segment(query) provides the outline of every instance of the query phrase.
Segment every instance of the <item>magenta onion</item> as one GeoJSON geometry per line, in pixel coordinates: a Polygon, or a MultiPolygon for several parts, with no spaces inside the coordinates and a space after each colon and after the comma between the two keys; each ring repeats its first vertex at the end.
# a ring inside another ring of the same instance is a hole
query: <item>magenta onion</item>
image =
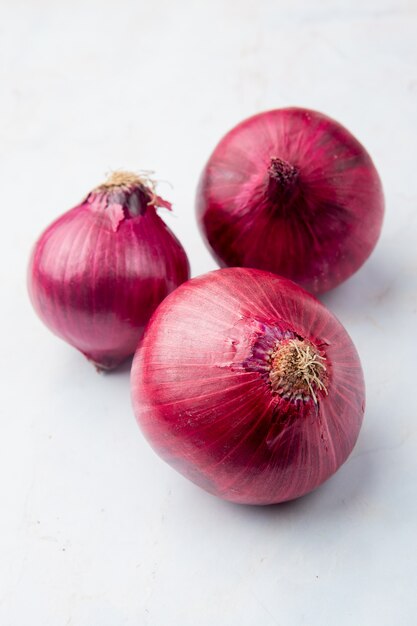
{"type": "Polygon", "coordinates": [[[132,371],[132,395],[135,414],[144,433],[156,451],[170,464],[188,478],[213,494],[235,502],[253,504],[270,504],[292,499],[311,491],[332,475],[346,459],[354,446],[362,423],[365,399],[363,375],[355,347],[340,322],[316,299],[291,281],[260,270],[233,268],[214,271],[186,282],[167,298],[153,314],[134,359],[132,371]]]}
{"type": "Polygon", "coordinates": [[[31,300],[40,317],[51,330],[79,350],[99,368],[112,369],[134,352],[146,324],[157,305],[190,275],[188,261],[181,245],[156,212],[157,206],[170,208],[170,204],[155,194],[153,184],[147,179],[125,172],[114,172],[106,182],[92,191],[81,204],[64,214],[45,230],[35,245],[30,262],[28,280],[31,300]]]}
{"type": "Polygon", "coordinates": [[[340,124],[320,113],[300,108],[286,108],[258,114],[237,125],[217,145],[202,174],[197,195],[197,210],[200,226],[220,266],[245,266],[272,271],[292,279],[313,293],[325,292],[339,284],[356,271],[368,257],[376,244],[381,230],[384,208],[383,191],[377,171],[364,147],[340,124]]]}

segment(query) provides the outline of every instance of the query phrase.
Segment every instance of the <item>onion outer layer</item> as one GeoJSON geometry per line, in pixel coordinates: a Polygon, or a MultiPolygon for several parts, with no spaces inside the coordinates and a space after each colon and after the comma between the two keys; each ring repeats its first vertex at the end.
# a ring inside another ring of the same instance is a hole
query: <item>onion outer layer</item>
{"type": "Polygon", "coordinates": [[[250,269],[233,268],[214,271],[184,283],[161,304],[152,317],[134,359],[131,376],[133,406],[140,427],[157,453],[185,476],[211,493],[235,502],[251,504],[270,504],[292,499],[310,492],[330,477],[347,458],[356,442],[363,418],[365,395],[363,375],[356,349],[342,325],[319,301],[291,281],[266,272],[250,269]],[[275,358],[283,364],[281,349],[289,344],[309,347],[311,374],[321,376],[322,385],[317,385],[310,375],[313,393],[292,379],[288,371],[280,374],[279,363],[271,370],[275,358]],[[312,353],[318,354],[315,362],[325,363],[324,374],[311,365],[312,353]]]}
{"type": "Polygon", "coordinates": [[[311,110],[293,107],[268,111],[254,116],[240,123],[223,137],[208,160],[200,179],[196,204],[199,225],[210,249],[221,266],[245,266],[271,271],[291,279],[316,294],[332,289],[357,271],[371,253],[380,235],[384,210],[384,200],[381,182],[372,160],[364,148],[347,129],[327,116],[311,110]]]}
{"type": "Polygon", "coordinates": [[[79,350],[100,369],[112,369],[134,352],[145,326],[156,307],[166,296],[189,277],[188,259],[180,243],[157,214],[156,207],[162,206],[170,209],[171,205],[156,195],[152,181],[128,172],[114,172],[107,181],[89,193],[82,203],[61,216],[44,231],[34,246],[28,269],[28,287],[32,303],[42,321],[57,335],[79,350]]]}

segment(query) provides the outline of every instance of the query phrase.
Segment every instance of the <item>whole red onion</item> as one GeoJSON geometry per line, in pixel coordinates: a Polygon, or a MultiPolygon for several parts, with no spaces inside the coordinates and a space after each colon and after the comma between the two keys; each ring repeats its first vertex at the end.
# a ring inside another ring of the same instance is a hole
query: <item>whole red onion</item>
{"type": "Polygon", "coordinates": [[[45,230],[35,245],[30,261],[28,277],[29,290],[32,302],[41,319],[56,334],[78,349],[99,368],[112,369],[134,352],[145,326],[156,307],[168,294],[189,277],[189,264],[182,246],[157,214],[156,207],[161,206],[170,208],[170,204],[158,197],[150,181],[128,172],[114,172],[106,182],[92,191],[82,203],[64,214],[45,230]]]}
{"type": "Polygon", "coordinates": [[[332,475],[346,459],[355,444],[363,418],[365,394],[362,370],[355,347],[340,322],[316,299],[291,281],[266,272],[250,269],[233,268],[214,271],[186,282],[167,298],[153,314],[134,359],[131,378],[133,405],[140,426],[153,447],[165,460],[187,477],[211,493],[236,502],[254,504],[276,503],[295,498],[311,491],[332,475]]]}
{"type": "Polygon", "coordinates": [[[345,280],[361,266],[373,250],[381,230],[384,208],[383,192],[379,176],[366,150],[345,128],[325,115],[302,108],[286,108],[258,114],[237,125],[217,145],[202,174],[197,195],[197,212],[201,228],[220,266],[245,266],[272,271],[292,279],[314,293],[325,292],[345,280]]]}

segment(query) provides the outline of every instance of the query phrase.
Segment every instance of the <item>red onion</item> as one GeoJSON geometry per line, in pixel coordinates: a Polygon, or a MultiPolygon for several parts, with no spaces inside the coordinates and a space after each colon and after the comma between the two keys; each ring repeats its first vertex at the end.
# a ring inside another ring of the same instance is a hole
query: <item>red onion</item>
{"type": "Polygon", "coordinates": [[[271,504],[295,498],[314,489],[333,474],[349,455],[356,441],[363,418],[365,394],[362,370],[355,347],[340,322],[316,299],[291,281],[266,272],[250,269],[233,268],[214,271],[186,282],[167,298],[153,314],[134,359],[132,371],[132,394],[134,409],[141,428],[155,450],[176,469],[209,492],[235,502],[253,504],[271,504]]]}
{"type": "Polygon", "coordinates": [[[92,191],[81,204],[64,214],[45,230],[35,245],[29,267],[29,290],[32,302],[41,319],[56,334],[78,349],[99,368],[108,369],[114,368],[135,351],[137,344],[152,313],[160,302],[189,276],[189,266],[185,252],[173,234],[156,213],[156,206],[170,208],[170,204],[155,194],[153,184],[148,180],[126,172],[114,172],[106,182],[92,191]]]}
{"type": "Polygon", "coordinates": [[[274,110],[251,117],[234,128],[219,142],[202,173],[197,196],[197,212],[201,228],[220,266],[245,266],[272,271],[292,279],[313,293],[325,292],[345,280],[361,266],[373,250],[381,230],[384,208],[383,192],[379,176],[366,150],[348,131],[335,121],[317,112],[299,108],[274,110]]]}

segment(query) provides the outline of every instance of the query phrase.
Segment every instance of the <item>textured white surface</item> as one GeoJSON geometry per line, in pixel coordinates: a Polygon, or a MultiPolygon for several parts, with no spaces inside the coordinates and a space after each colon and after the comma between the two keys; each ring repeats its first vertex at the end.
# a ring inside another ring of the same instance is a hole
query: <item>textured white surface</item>
{"type": "Polygon", "coordinates": [[[293,1],[229,0],[183,1],[105,0],[2,0],[0,7],[1,336],[0,535],[0,625],[5,626],[138,626],[238,626],[409,625],[415,623],[417,575],[417,355],[417,173],[417,3],[398,0],[293,1]],[[164,216],[188,250],[194,275],[216,267],[197,234],[192,203],[199,171],[220,136],[241,119],[260,110],[294,104],[317,108],[343,122],[368,148],[383,178],[388,208],[382,239],[371,259],[356,276],[323,299],[347,327],[362,357],[368,393],[366,418],[360,439],[349,461],[326,485],[304,499],[274,508],[247,508],[222,502],[193,486],[158,459],[140,435],[130,408],[128,368],[102,377],[75,351],[49,333],[32,312],[25,289],[25,270],[30,247],[38,233],[58,214],[77,203],[109,168],[149,168],[174,185],[159,188],[174,202],[175,215],[164,216]]]}

